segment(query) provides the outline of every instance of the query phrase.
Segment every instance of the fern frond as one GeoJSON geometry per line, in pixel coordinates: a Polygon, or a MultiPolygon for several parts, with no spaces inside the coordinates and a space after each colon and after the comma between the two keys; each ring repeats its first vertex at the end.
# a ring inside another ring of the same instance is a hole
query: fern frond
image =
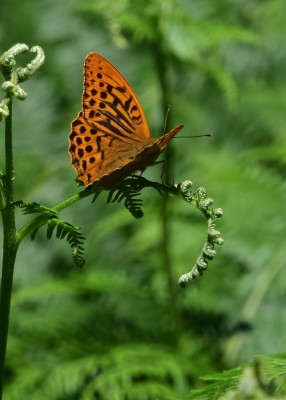
{"type": "Polygon", "coordinates": [[[71,247],[73,260],[77,266],[82,266],[85,262],[83,257],[84,253],[84,249],[82,245],[85,239],[83,235],[77,231],[81,228],[79,228],[74,226],[54,216],[48,220],[47,227],[47,239],[50,240],[56,227],[56,236],[58,239],[62,239],[66,238],[66,240],[71,247]]]}
{"type": "MultiPolygon", "coordinates": [[[[181,356],[176,356],[172,353],[154,346],[136,345],[122,345],[114,348],[105,354],[98,356],[92,354],[72,361],[65,362],[49,371],[42,371],[44,384],[44,388],[35,387],[33,394],[37,393],[39,398],[44,389],[47,398],[60,399],[75,398],[81,400],[98,398],[106,400],[116,399],[120,400],[127,399],[141,400],[146,399],[162,400],[173,399],[179,400],[178,392],[186,391],[187,387],[186,375],[188,367],[186,363],[182,364],[181,356]]],[[[10,395],[11,399],[13,393],[15,389],[11,388],[10,395]]],[[[26,391],[31,390],[26,383],[26,391]]]]}
{"type": "Polygon", "coordinates": [[[56,211],[52,209],[45,206],[39,204],[35,202],[29,201],[20,200],[15,202],[14,201],[14,206],[20,208],[21,208],[23,214],[41,213],[51,215],[53,215],[57,213],[56,211]]]}
{"type": "Polygon", "coordinates": [[[120,184],[111,189],[108,196],[107,203],[124,201],[125,206],[135,218],[140,218],[144,215],[141,209],[142,204],[142,200],[137,198],[144,187],[151,187],[157,190],[160,195],[173,195],[183,199],[197,208],[204,215],[207,220],[208,227],[207,232],[207,238],[202,250],[194,266],[191,271],[181,276],[178,282],[181,287],[185,288],[187,283],[202,275],[204,271],[208,268],[208,263],[216,256],[215,245],[222,245],[224,242],[220,233],[217,229],[216,224],[217,220],[221,218],[224,211],[220,208],[210,208],[213,203],[213,199],[207,197],[207,192],[205,188],[200,187],[193,194],[191,190],[192,186],[192,181],[186,181],[177,185],[176,184],[152,182],[141,176],[133,175],[123,180],[120,184]]]}
{"type": "Polygon", "coordinates": [[[55,209],[47,207],[31,201],[24,201],[22,200],[14,202],[14,206],[21,208],[24,214],[29,214],[40,213],[42,214],[33,221],[38,221],[34,228],[29,231],[31,239],[33,241],[40,227],[47,224],[47,239],[50,240],[56,227],[56,237],[59,239],[66,239],[72,250],[72,254],[73,260],[77,266],[82,266],[84,263],[84,257],[83,259],[84,250],[82,246],[84,240],[85,240],[84,236],[77,231],[81,228],[76,227],[69,223],[62,220],[55,215],[58,212],[55,209]]]}
{"type": "Polygon", "coordinates": [[[190,399],[195,400],[209,400],[232,399],[237,399],[246,400],[250,398],[268,400],[272,399],[281,400],[285,398],[286,390],[286,381],[285,377],[286,365],[286,360],[285,353],[281,354],[268,356],[266,355],[256,356],[252,364],[245,365],[217,374],[206,376],[201,379],[210,383],[206,386],[192,391],[190,399]]]}
{"type": "Polygon", "coordinates": [[[132,176],[122,181],[124,182],[119,185],[114,186],[110,191],[107,199],[107,203],[122,202],[124,199],[124,205],[129,212],[130,212],[133,217],[138,219],[143,217],[143,212],[141,208],[143,203],[142,199],[138,198],[140,194],[141,188],[133,183],[137,181],[138,176],[132,176]]]}
{"type": "Polygon", "coordinates": [[[220,208],[213,208],[209,207],[213,204],[213,199],[207,197],[207,192],[205,188],[199,187],[193,195],[191,191],[192,182],[186,181],[178,186],[181,194],[187,202],[192,204],[202,212],[207,219],[208,225],[207,238],[200,255],[191,271],[181,276],[178,283],[183,289],[187,283],[202,275],[204,271],[208,268],[208,262],[214,258],[216,254],[215,247],[217,245],[222,245],[224,242],[219,231],[217,230],[216,221],[223,216],[223,210],[220,208]]]}

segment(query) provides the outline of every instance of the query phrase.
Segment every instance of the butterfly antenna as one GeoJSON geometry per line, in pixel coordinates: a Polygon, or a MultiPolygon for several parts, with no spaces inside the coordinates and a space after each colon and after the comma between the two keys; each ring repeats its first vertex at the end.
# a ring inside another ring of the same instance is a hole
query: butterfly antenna
{"type": "Polygon", "coordinates": [[[171,105],[169,105],[166,113],[164,124],[164,135],[166,132],[167,119],[171,108],[171,105]]]}
{"type": "Polygon", "coordinates": [[[191,138],[211,137],[212,135],[212,133],[208,133],[208,134],[197,135],[185,136],[177,136],[173,138],[175,139],[191,138]]]}

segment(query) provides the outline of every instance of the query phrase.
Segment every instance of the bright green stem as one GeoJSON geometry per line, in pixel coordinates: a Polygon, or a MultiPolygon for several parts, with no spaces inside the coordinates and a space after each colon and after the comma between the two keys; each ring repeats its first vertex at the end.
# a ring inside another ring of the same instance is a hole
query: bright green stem
{"type": "Polygon", "coordinates": [[[0,400],[2,399],[4,379],[5,360],[6,354],[9,321],[11,298],[14,266],[18,247],[16,239],[15,214],[13,205],[14,201],[14,181],[13,158],[12,133],[12,100],[9,103],[9,115],[5,120],[5,160],[6,166],[4,188],[4,193],[5,195],[2,213],[3,227],[3,249],[2,272],[1,282],[0,305],[0,400]]]}
{"type": "MultiPolygon", "coordinates": [[[[0,301],[0,400],[2,399],[4,379],[5,363],[7,343],[12,289],[14,268],[16,257],[18,247],[22,239],[30,233],[36,228],[46,223],[50,215],[41,215],[35,218],[16,233],[15,220],[14,195],[14,181],[13,158],[12,133],[12,101],[9,104],[9,115],[6,119],[5,130],[5,148],[6,170],[3,187],[0,188],[1,190],[0,202],[2,211],[3,229],[3,250],[2,271],[0,301]]],[[[69,198],[54,206],[53,210],[57,212],[73,204],[82,198],[92,194],[91,190],[83,190],[83,191],[69,198]]]]}
{"type": "MultiPolygon", "coordinates": [[[[50,216],[51,215],[43,214],[35,218],[20,229],[17,233],[16,238],[16,242],[18,246],[20,242],[25,236],[26,236],[33,232],[34,230],[35,229],[43,225],[49,220],[50,216]]],[[[51,208],[56,213],[70,206],[83,198],[87,197],[94,193],[94,192],[89,189],[85,189],[77,194],[70,197],[59,203],[51,208]]]]}
{"type": "MultiPolygon", "coordinates": [[[[163,267],[165,271],[167,280],[168,290],[170,296],[169,303],[173,327],[173,338],[174,345],[180,336],[181,327],[181,323],[178,310],[179,309],[178,300],[178,287],[174,278],[172,256],[172,244],[169,209],[169,196],[163,196],[161,202],[160,209],[161,213],[162,231],[162,251],[163,267]]],[[[167,75],[168,73],[167,69],[168,61],[164,56],[164,54],[159,48],[155,48],[154,52],[162,96],[162,115],[165,115],[171,103],[171,96],[169,88],[169,83],[167,75]]],[[[165,150],[164,178],[166,182],[170,182],[171,151],[169,145],[165,150]]],[[[166,131],[169,131],[167,121],[166,126],[166,131]]]]}

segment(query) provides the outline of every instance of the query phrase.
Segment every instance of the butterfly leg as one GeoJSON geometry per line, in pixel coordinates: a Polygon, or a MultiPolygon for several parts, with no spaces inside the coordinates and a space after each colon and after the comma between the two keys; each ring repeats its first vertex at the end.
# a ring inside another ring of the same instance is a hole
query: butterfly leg
{"type": "Polygon", "coordinates": [[[163,184],[163,178],[165,170],[165,160],[161,160],[159,161],[155,161],[150,164],[150,165],[154,165],[161,164],[162,162],[163,166],[161,174],[161,177],[160,175],[161,179],[161,183],[163,184]]]}

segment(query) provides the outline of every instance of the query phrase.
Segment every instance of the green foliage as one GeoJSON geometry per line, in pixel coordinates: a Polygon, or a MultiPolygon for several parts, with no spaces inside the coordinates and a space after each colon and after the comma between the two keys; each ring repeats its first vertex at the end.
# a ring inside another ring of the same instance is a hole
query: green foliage
{"type": "Polygon", "coordinates": [[[58,279],[44,283],[33,290],[24,290],[15,292],[13,312],[14,316],[12,329],[21,333],[21,340],[13,340],[9,347],[10,361],[9,365],[12,371],[19,364],[31,364],[31,368],[24,368],[19,377],[14,379],[15,384],[7,387],[7,396],[12,399],[22,396],[30,396],[35,399],[41,395],[51,398],[92,398],[95,392],[101,398],[152,398],[156,394],[156,398],[177,397],[188,389],[188,376],[193,374],[198,366],[207,370],[207,359],[199,356],[203,344],[186,336],[178,347],[169,345],[172,340],[172,318],[168,309],[154,293],[152,299],[146,288],[139,292],[133,285],[129,278],[119,274],[108,277],[88,270],[80,279],[75,275],[66,279],[58,279]],[[17,350],[23,340],[34,341],[34,346],[28,348],[21,357],[17,350]],[[196,365],[188,360],[191,355],[198,358],[196,365]],[[37,357],[41,358],[44,368],[38,368],[37,357]],[[46,311],[44,315],[40,312],[43,306],[46,311]],[[137,340],[134,342],[134,332],[137,332],[137,340]],[[50,347],[56,340],[56,344],[50,352],[50,347]],[[39,346],[46,351],[38,353],[39,346]],[[88,298],[90,307],[84,306],[88,298]],[[61,362],[56,365],[55,361],[60,358],[61,362]],[[73,308],[73,313],[66,314],[73,308]],[[105,312],[100,311],[104,305],[105,312]],[[144,337],[148,338],[144,345],[144,337]]]}
{"type": "MultiPolygon", "coordinates": [[[[83,228],[86,238],[86,262],[83,269],[74,268],[64,244],[59,240],[48,246],[40,230],[32,243],[25,241],[20,252],[15,276],[7,367],[6,397],[10,399],[67,399],[95,398],[198,399],[218,398],[227,399],[279,399],[285,397],[285,360],[283,355],[258,357],[250,364],[255,354],[284,352],[286,323],[284,312],[286,282],[285,269],[285,88],[285,47],[286,29],[283,0],[251,1],[146,1],[74,1],[70,3],[28,0],[24,2],[4,2],[0,5],[2,48],[7,48],[21,39],[42,45],[47,55],[45,67],[37,77],[24,84],[30,97],[16,109],[14,118],[17,197],[34,199],[38,204],[54,204],[69,196],[73,189],[74,172],[68,167],[67,142],[69,123],[81,109],[82,62],[88,52],[97,51],[109,59],[130,81],[144,108],[153,136],[161,133],[167,104],[172,106],[168,119],[169,125],[185,124],[181,136],[213,132],[212,139],[174,139],[170,145],[168,182],[183,182],[189,178],[208,189],[225,214],[221,228],[226,242],[203,278],[195,281],[185,291],[177,287],[177,278],[183,274],[187,264],[195,265],[198,249],[202,249],[205,238],[205,216],[185,202],[169,198],[164,215],[162,199],[148,187],[140,196],[132,195],[129,204],[141,210],[139,199],[144,201],[144,217],[134,221],[122,206],[127,198],[122,191],[115,190],[108,206],[103,191],[92,206],[86,198],[61,213],[61,218],[83,228]],[[162,76],[167,77],[167,97],[161,86],[162,76]],[[164,235],[165,214],[169,227],[164,235]],[[198,378],[207,375],[205,382],[198,378]]],[[[152,181],[159,181],[160,171],[152,166],[143,175],[152,181]]]]}
{"type": "MultiPolygon", "coordinates": [[[[82,234],[76,231],[81,228],[79,228],[72,225],[64,221],[63,221],[56,217],[54,217],[49,219],[48,223],[47,232],[47,238],[50,239],[56,227],[56,237],[60,239],[66,238],[67,242],[71,245],[73,260],[77,266],[81,266],[84,264],[84,260],[83,256],[84,250],[82,245],[84,238],[82,234]]],[[[32,236],[34,237],[35,233],[33,231],[32,236]]]]}
{"type": "Polygon", "coordinates": [[[82,266],[84,263],[84,250],[82,246],[84,240],[84,236],[77,231],[81,228],[75,226],[60,219],[55,215],[56,211],[55,210],[31,201],[16,201],[13,205],[22,209],[23,214],[29,214],[40,213],[43,218],[30,233],[31,240],[34,240],[37,233],[41,225],[47,224],[47,239],[50,240],[56,227],[56,237],[59,239],[65,239],[71,247],[72,251],[72,255],[74,263],[78,266],[82,266]]]}
{"type": "Polygon", "coordinates": [[[14,202],[14,206],[22,209],[23,214],[30,214],[39,213],[44,214],[50,217],[55,215],[56,211],[51,208],[41,205],[35,202],[19,200],[14,202]]]}
{"type": "Polygon", "coordinates": [[[210,382],[206,387],[192,391],[190,398],[193,400],[217,400],[221,399],[226,400],[237,400],[258,399],[264,400],[271,399],[284,399],[286,392],[286,379],[285,381],[286,364],[285,353],[281,354],[269,356],[262,355],[256,357],[252,365],[247,365],[232,369],[219,374],[203,377],[203,381],[210,382]]]}
{"type": "MultiPolygon", "coordinates": [[[[32,399],[36,399],[44,393],[49,399],[63,398],[68,399],[76,398],[81,399],[92,399],[96,396],[102,399],[116,398],[121,399],[129,398],[144,399],[155,398],[159,399],[174,398],[178,392],[186,389],[186,383],[182,374],[181,357],[174,358],[172,354],[168,354],[166,350],[148,346],[127,345],[127,346],[114,347],[111,351],[107,351],[105,355],[101,356],[90,355],[78,360],[59,365],[51,371],[47,370],[26,372],[30,377],[29,381],[34,380],[35,385],[46,379],[45,389],[30,388],[24,380],[22,390],[32,390],[32,399]],[[162,382],[169,381],[167,385],[162,382]],[[44,378],[48,375],[48,379],[44,378]]],[[[11,399],[18,398],[11,392],[11,399]]]]}
{"type": "Polygon", "coordinates": [[[215,81],[225,95],[230,106],[235,106],[237,99],[237,86],[232,76],[227,69],[222,67],[223,60],[218,49],[226,43],[233,42],[256,46],[260,45],[260,38],[254,31],[238,24],[233,25],[233,21],[226,22],[214,17],[211,21],[199,17],[200,11],[194,2],[189,6],[178,0],[169,1],[168,5],[159,0],[148,0],[142,8],[142,0],[128,0],[119,3],[115,0],[110,1],[108,7],[100,1],[93,1],[85,0],[81,6],[82,10],[90,10],[104,18],[111,37],[118,48],[126,45],[124,34],[130,35],[136,43],[157,47],[160,40],[158,52],[167,53],[172,57],[192,63],[193,67],[203,72],[205,76],[215,81]],[[189,8],[189,12],[185,11],[189,8]]]}
{"type": "Polygon", "coordinates": [[[143,201],[140,199],[138,197],[140,193],[141,187],[137,187],[133,185],[133,179],[136,179],[136,177],[124,180],[123,184],[118,187],[117,186],[113,187],[110,191],[107,199],[107,203],[112,203],[117,202],[119,203],[124,200],[124,205],[126,209],[130,211],[131,215],[136,218],[143,218],[143,212],[141,208],[143,201]]]}

